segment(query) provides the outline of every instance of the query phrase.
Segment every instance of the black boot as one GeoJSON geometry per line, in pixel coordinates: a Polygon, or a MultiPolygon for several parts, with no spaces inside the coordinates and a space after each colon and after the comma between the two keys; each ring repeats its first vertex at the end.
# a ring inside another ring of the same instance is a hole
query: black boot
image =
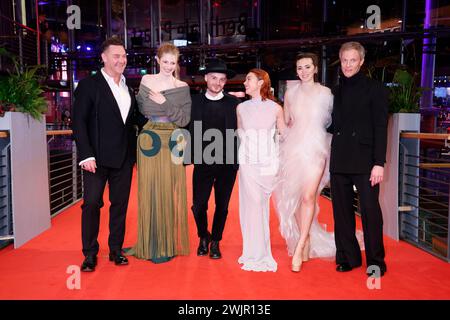
{"type": "Polygon", "coordinates": [[[211,235],[209,232],[206,237],[202,238],[200,238],[199,245],[197,251],[197,255],[200,256],[204,256],[208,254],[209,250],[209,244],[211,241],[211,235]]]}
{"type": "Polygon", "coordinates": [[[215,259],[220,259],[222,257],[219,246],[219,241],[211,241],[210,252],[210,258],[215,259]]]}

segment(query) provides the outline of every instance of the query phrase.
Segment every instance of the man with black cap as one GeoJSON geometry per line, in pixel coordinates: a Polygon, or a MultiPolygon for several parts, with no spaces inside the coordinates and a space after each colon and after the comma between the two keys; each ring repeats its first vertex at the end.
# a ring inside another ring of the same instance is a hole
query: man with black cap
{"type": "Polygon", "coordinates": [[[205,68],[200,70],[200,74],[204,75],[207,86],[206,93],[192,96],[191,122],[189,126],[191,147],[186,150],[192,153],[186,157],[190,159],[185,162],[194,164],[193,179],[193,204],[192,208],[200,240],[197,252],[198,257],[208,255],[213,259],[220,259],[222,255],[219,246],[228,213],[228,207],[238,168],[237,157],[237,139],[235,133],[237,126],[236,106],[241,102],[235,97],[222,91],[227,81],[235,75],[234,71],[227,68],[225,62],[219,59],[210,59],[205,68]],[[211,234],[208,230],[207,212],[209,199],[213,186],[215,197],[215,210],[211,234]]]}

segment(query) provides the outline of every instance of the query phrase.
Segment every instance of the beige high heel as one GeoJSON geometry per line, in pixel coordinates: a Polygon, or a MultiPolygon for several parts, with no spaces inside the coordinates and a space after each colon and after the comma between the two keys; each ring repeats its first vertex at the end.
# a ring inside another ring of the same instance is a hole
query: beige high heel
{"type": "Polygon", "coordinates": [[[310,246],[310,238],[308,237],[305,243],[304,247],[302,251],[302,258],[303,262],[305,262],[309,260],[310,246]]]}
{"type": "Polygon", "coordinates": [[[300,265],[296,265],[292,264],[292,266],[291,271],[297,273],[299,273],[301,269],[301,263],[300,265]]]}
{"type": "Polygon", "coordinates": [[[292,272],[296,272],[296,273],[300,272],[303,260],[303,255],[304,247],[305,245],[301,246],[297,246],[292,258],[291,269],[292,272]],[[297,250],[299,250],[301,254],[300,255],[299,263],[298,264],[294,262],[296,255],[297,250]]]}
{"type": "Polygon", "coordinates": [[[300,260],[300,264],[296,265],[298,264],[294,264],[294,262],[292,262],[291,269],[291,271],[296,273],[300,272],[302,263],[302,260],[300,260]]]}

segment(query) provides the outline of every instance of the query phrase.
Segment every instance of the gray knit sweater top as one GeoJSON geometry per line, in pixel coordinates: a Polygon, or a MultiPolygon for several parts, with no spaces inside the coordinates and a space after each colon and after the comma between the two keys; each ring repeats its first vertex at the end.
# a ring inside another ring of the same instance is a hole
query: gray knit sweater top
{"type": "Polygon", "coordinates": [[[191,99],[189,86],[178,87],[162,91],[161,92],[167,100],[163,104],[158,104],[149,98],[150,89],[146,85],[140,84],[139,91],[136,97],[140,112],[148,118],[155,117],[167,117],[179,127],[183,127],[189,124],[191,112],[191,99]]]}

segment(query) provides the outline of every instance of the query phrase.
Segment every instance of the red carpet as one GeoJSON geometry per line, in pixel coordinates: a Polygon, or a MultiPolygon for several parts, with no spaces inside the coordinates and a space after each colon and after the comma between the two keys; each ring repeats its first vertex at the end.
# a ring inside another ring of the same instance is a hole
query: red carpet
{"type": "MultiPolygon", "coordinates": [[[[106,205],[102,212],[102,222],[99,239],[101,248],[97,270],[93,273],[81,275],[81,290],[68,290],[66,283],[70,275],[66,271],[70,265],[80,265],[82,259],[80,234],[81,202],[52,219],[52,228],[16,251],[10,246],[0,251],[0,299],[283,299],[450,299],[450,265],[406,243],[385,238],[388,272],[381,280],[381,289],[368,290],[365,269],[361,268],[342,274],[335,272],[335,262],[315,259],[304,264],[301,273],[290,272],[290,260],[286,253],[284,241],[279,234],[277,217],[272,213],[271,224],[273,256],[278,263],[278,271],[274,273],[256,273],[241,270],[237,260],[241,252],[241,236],[238,215],[238,187],[236,183],[230,207],[230,211],[221,246],[224,259],[212,260],[207,257],[197,257],[195,253],[198,242],[194,220],[189,211],[191,254],[186,257],[178,257],[167,263],[157,265],[153,263],[130,258],[130,266],[117,267],[107,260],[108,210],[106,205]]],[[[136,187],[134,183],[129,209],[125,247],[133,245],[136,237],[137,214],[136,187]]],[[[327,223],[332,230],[331,204],[327,199],[321,199],[321,222],[327,223]]],[[[192,165],[188,169],[188,180],[190,185],[192,170],[192,165]]],[[[192,195],[190,187],[188,197],[190,206],[192,195]]],[[[210,211],[214,208],[211,200],[210,211]]],[[[105,194],[105,204],[109,203],[105,194]]]]}

